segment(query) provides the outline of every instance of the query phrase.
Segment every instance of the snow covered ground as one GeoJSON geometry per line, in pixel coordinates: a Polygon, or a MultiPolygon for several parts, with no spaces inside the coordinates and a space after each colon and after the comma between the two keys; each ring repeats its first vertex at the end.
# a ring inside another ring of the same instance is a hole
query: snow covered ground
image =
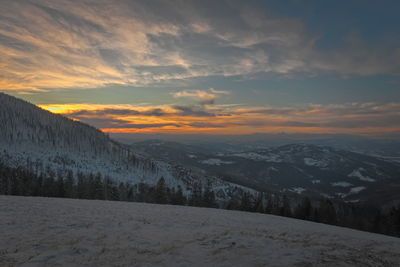
{"type": "Polygon", "coordinates": [[[269,215],[212,209],[119,202],[25,197],[0,196],[0,266],[188,266],[400,266],[400,239],[343,228],[269,215]]]}

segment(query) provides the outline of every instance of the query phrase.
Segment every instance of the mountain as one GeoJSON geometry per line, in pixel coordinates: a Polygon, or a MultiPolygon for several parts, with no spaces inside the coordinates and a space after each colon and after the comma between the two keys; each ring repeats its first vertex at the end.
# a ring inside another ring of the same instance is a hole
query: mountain
{"type": "Polygon", "coordinates": [[[253,150],[299,143],[333,147],[333,148],[361,153],[370,155],[383,157],[389,159],[400,161],[400,133],[385,134],[373,136],[366,136],[342,134],[295,134],[277,133],[241,135],[222,135],[182,134],[135,134],[135,135],[119,133],[112,133],[111,136],[117,140],[127,144],[138,143],[152,139],[170,142],[176,142],[198,146],[200,145],[221,150],[253,150]]]}
{"type": "Polygon", "coordinates": [[[250,150],[234,148],[216,150],[216,146],[212,145],[208,147],[204,145],[200,146],[153,140],[135,143],[131,146],[137,151],[141,151],[159,159],[171,162],[178,162],[184,166],[209,175],[214,175],[224,180],[252,188],[259,191],[292,192],[315,197],[323,197],[351,202],[367,202],[382,205],[391,205],[400,202],[400,163],[388,159],[324,146],[308,144],[290,144],[281,146],[250,150]]]}
{"type": "Polygon", "coordinates": [[[109,201],[30,197],[0,196],[0,253],[0,266],[196,266],[400,266],[400,239],[392,237],[317,223],[270,215],[215,209],[109,201]]]}
{"type": "Polygon", "coordinates": [[[195,184],[201,183],[204,185],[209,183],[214,187],[227,193],[239,186],[219,179],[196,173],[179,165],[174,165],[148,157],[136,152],[132,148],[110,139],[108,135],[91,126],[47,111],[27,102],[0,92],[0,162],[14,168],[19,167],[27,169],[38,175],[65,175],[70,171],[75,178],[81,174],[99,174],[105,178],[109,178],[117,183],[126,182],[131,184],[144,183],[154,185],[162,176],[170,187],[181,186],[185,194],[190,192],[195,184]]]}
{"type": "Polygon", "coordinates": [[[286,194],[298,199],[304,196],[310,196],[315,199],[326,198],[355,203],[371,203],[381,206],[391,206],[400,203],[400,164],[391,158],[373,156],[331,147],[308,144],[290,144],[273,147],[236,146],[229,143],[189,144],[156,140],[150,140],[127,145],[114,141],[106,134],[93,127],[44,110],[32,104],[8,95],[0,93],[0,163],[13,168],[25,168],[36,175],[65,176],[70,172],[76,180],[80,174],[100,175],[117,183],[142,184],[155,185],[162,176],[169,187],[181,187],[187,196],[199,185],[211,187],[219,200],[228,200],[244,191],[248,192],[255,197],[259,191],[275,194],[286,194]]]}

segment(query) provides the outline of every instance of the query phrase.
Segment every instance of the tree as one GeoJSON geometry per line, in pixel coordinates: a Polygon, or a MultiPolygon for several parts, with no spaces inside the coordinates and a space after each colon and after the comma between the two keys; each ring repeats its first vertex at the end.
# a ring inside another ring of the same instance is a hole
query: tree
{"type": "Polygon", "coordinates": [[[165,180],[162,176],[158,181],[154,192],[154,202],[160,204],[166,204],[167,202],[167,192],[166,187],[165,180]]]}
{"type": "Polygon", "coordinates": [[[238,199],[237,196],[233,195],[234,196],[231,196],[225,208],[225,209],[232,210],[239,210],[240,208],[240,204],[238,199]]]}
{"type": "Polygon", "coordinates": [[[65,193],[64,178],[60,175],[57,180],[56,184],[57,188],[57,192],[56,195],[58,197],[65,197],[65,193]]]}
{"type": "Polygon", "coordinates": [[[65,197],[70,198],[71,198],[75,197],[74,188],[73,174],[71,170],[68,170],[65,182],[65,197]]]}
{"type": "Polygon", "coordinates": [[[192,193],[189,199],[189,205],[194,206],[202,206],[203,202],[202,193],[202,187],[201,183],[194,183],[192,190],[192,193]]]}
{"type": "Polygon", "coordinates": [[[177,191],[173,190],[171,202],[171,204],[176,205],[185,205],[186,203],[186,199],[183,194],[182,187],[179,185],[178,184],[177,191]]]}
{"type": "Polygon", "coordinates": [[[250,194],[247,192],[245,192],[243,193],[242,194],[240,208],[240,210],[245,211],[252,211],[252,208],[250,194]]]}
{"type": "Polygon", "coordinates": [[[297,207],[295,210],[295,217],[299,219],[306,220],[310,220],[312,216],[312,207],[310,199],[308,197],[304,197],[302,200],[302,201],[297,207]]]}
{"type": "Polygon", "coordinates": [[[330,224],[337,224],[337,220],[336,211],[334,206],[332,202],[328,199],[324,199],[324,200],[320,202],[319,212],[318,213],[320,222],[330,224]]]}
{"type": "Polygon", "coordinates": [[[285,195],[284,194],[282,201],[282,205],[280,209],[280,215],[283,216],[288,217],[292,217],[292,212],[290,202],[287,196],[285,195]]]}
{"type": "Polygon", "coordinates": [[[86,183],[84,177],[85,176],[81,173],[78,173],[77,178],[77,190],[76,188],[77,194],[77,198],[84,199],[88,198],[87,190],[86,189],[86,183]]]}
{"type": "Polygon", "coordinates": [[[264,211],[263,199],[264,199],[263,193],[259,193],[257,198],[254,204],[253,211],[260,213],[264,213],[265,209],[264,211]]]}
{"type": "Polygon", "coordinates": [[[215,200],[215,195],[214,191],[211,190],[211,184],[209,180],[206,187],[206,188],[203,195],[203,204],[202,206],[206,207],[210,207],[214,208],[217,207],[216,198],[215,200]]]}
{"type": "Polygon", "coordinates": [[[266,204],[265,213],[271,214],[273,211],[273,200],[271,196],[272,195],[268,195],[267,203],[266,204]]]}

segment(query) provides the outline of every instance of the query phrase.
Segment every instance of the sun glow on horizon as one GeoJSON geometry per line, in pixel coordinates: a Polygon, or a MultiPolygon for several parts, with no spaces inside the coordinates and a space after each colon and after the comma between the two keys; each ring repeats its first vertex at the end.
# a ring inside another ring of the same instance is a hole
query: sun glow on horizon
{"type": "Polygon", "coordinates": [[[237,108],[212,106],[186,107],[171,105],[147,106],[91,104],[56,104],[38,105],[43,109],[87,123],[109,133],[150,133],[191,134],[250,134],[255,132],[262,133],[310,133],[321,134],[334,132],[339,133],[369,135],[379,133],[398,132],[398,127],[383,127],[377,120],[386,118],[389,114],[397,114],[398,106],[389,104],[385,106],[367,105],[357,105],[353,103],[348,105],[322,106],[315,105],[299,108],[276,108],[254,107],[250,108],[238,107],[237,108]],[[327,123],[328,119],[335,122],[333,125],[327,123]],[[356,126],[360,120],[362,125],[356,126]],[[377,114],[369,114],[373,111],[377,114]],[[353,110],[351,114],[348,110],[353,110]]]}

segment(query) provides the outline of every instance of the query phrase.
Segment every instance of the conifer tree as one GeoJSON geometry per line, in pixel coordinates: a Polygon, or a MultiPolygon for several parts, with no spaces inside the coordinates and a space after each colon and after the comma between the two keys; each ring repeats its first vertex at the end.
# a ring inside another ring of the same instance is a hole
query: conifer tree
{"type": "Polygon", "coordinates": [[[280,209],[280,214],[281,216],[290,217],[292,216],[292,212],[291,208],[290,201],[286,195],[283,195],[282,204],[281,208],[280,209]]]}
{"type": "Polygon", "coordinates": [[[251,195],[247,192],[245,192],[243,193],[242,194],[240,208],[240,210],[245,211],[250,211],[252,210],[252,206],[250,196],[251,195]]]}
{"type": "Polygon", "coordinates": [[[154,193],[154,202],[160,204],[166,204],[167,202],[167,194],[165,180],[162,176],[157,183],[154,193]]]}
{"type": "Polygon", "coordinates": [[[295,213],[295,217],[299,219],[306,220],[310,220],[312,216],[312,207],[310,199],[308,197],[304,197],[302,200],[302,201],[296,208],[295,213]]]}
{"type": "Polygon", "coordinates": [[[258,196],[254,204],[253,212],[254,211],[259,213],[263,213],[265,212],[263,203],[264,197],[263,193],[261,191],[258,195],[258,196]]]}

